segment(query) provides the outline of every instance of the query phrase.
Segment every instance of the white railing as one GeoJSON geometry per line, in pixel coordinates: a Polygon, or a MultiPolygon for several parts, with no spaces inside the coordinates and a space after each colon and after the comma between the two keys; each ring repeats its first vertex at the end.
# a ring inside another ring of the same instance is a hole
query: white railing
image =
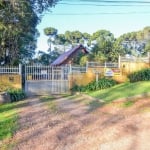
{"type": "Polygon", "coordinates": [[[123,62],[142,62],[149,63],[150,62],[150,58],[148,57],[120,57],[120,61],[123,62]]]}
{"type": "Polygon", "coordinates": [[[21,74],[21,67],[20,66],[16,67],[8,66],[4,67],[6,66],[2,66],[2,68],[0,65],[0,74],[21,74]]]}
{"type": "Polygon", "coordinates": [[[29,65],[25,66],[25,70],[26,80],[67,80],[68,78],[69,68],[67,67],[60,67],[44,66],[36,65],[32,66],[29,65]]]}
{"type": "Polygon", "coordinates": [[[87,68],[93,68],[97,67],[104,68],[118,68],[119,66],[119,64],[118,63],[104,62],[106,63],[92,62],[87,62],[87,68]]]}
{"type": "Polygon", "coordinates": [[[71,66],[70,73],[86,73],[87,71],[87,67],[85,66],[86,67],[75,66],[71,66]]]}
{"type": "Polygon", "coordinates": [[[150,63],[148,62],[150,62],[150,58],[146,57],[144,58],[140,58],[142,62],[150,63]]]}

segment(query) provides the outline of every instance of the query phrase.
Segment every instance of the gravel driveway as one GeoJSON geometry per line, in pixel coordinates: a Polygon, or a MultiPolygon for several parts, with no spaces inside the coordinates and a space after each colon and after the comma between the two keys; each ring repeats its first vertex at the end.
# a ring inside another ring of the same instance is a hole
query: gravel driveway
{"type": "Polygon", "coordinates": [[[21,109],[19,122],[20,126],[19,129],[11,140],[11,143],[15,143],[13,150],[149,150],[150,148],[150,98],[146,98],[136,101],[133,106],[127,107],[122,107],[124,102],[116,102],[102,106],[93,110],[89,108],[91,100],[86,97],[81,96],[71,97],[59,97],[59,95],[55,101],[57,107],[57,111],[53,112],[45,104],[39,100],[39,97],[35,97],[27,99],[28,105],[21,109]]]}

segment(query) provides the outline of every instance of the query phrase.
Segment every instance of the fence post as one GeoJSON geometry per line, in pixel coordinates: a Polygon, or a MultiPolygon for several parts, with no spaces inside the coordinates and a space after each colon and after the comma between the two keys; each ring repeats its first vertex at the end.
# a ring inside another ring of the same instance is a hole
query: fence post
{"type": "Polygon", "coordinates": [[[23,65],[19,64],[19,75],[23,74],[22,73],[22,66],[23,65]]]}
{"type": "Polygon", "coordinates": [[[69,72],[72,73],[72,66],[73,65],[69,64],[69,72]]]}
{"type": "Polygon", "coordinates": [[[104,67],[107,68],[107,64],[105,60],[105,64],[104,67]]]}
{"type": "Polygon", "coordinates": [[[120,68],[121,62],[121,58],[119,54],[118,63],[118,68],[120,68]]]}
{"type": "Polygon", "coordinates": [[[148,56],[149,66],[150,68],[150,52],[148,52],[148,56]]]}
{"type": "Polygon", "coordinates": [[[21,75],[20,73],[21,77],[22,88],[25,92],[25,79],[26,81],[25,77],[26,79],[25,69],[25,65],[20,65],[21,71],[21,75]]]}
{"type": "Polygon", "coordinates": [[[88,70],[88,66],[89,68],[88,62],[87,60],[86,65],[86,73],[88,70]]]}

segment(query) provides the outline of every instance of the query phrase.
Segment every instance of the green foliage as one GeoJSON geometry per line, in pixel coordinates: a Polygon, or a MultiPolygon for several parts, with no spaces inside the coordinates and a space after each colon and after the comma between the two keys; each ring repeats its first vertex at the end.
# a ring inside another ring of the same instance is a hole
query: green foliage
{"type": "Polygon", "coordinates": [[[45,35],[49,36],[53,36],[57,34],[57,29],[56,29],[52,27],[48,27],[44,29],[44,31],[45,35]]]}
{"type": "Polygon", "coordinates": [[[92,91],[104,89],[109,88],[117,84],[117,82],[116,81],[112,79],[103,78],[99,80],[97,81],[99,82],[94,81],[85,86],[80,86],[76,85],[70,90],[75,91],[83,92],[88,91],[92,91]]]}
{"type": "MultiPolygon", "coordinates": [[[[94,46],[91,51],[92,52],[91,55],[91,59],[92,57],[94,61],[103,62],[107,61],[111,61],[115,58],[112,57],[114,56],[109,54],[112,53],[112,52],[114,41],[115,40],[113,34],[111,32],[104,30],[100,30],[98,31],[94,33],[93,32],[92,40],[96,40],[96,44],[94,46]]],[[[115,53],[117,51],[116,49],[115,53]]]]}
{"type": "Polygon", "coordinates": [[[25,98],[26,96],[23,90],[19,89],[10,89],[6,92],[10,95],[11,102],[13,102],[21,100],[25,98]]]}
{"type": "Polygon", "coordinates": [[[114,36],[110,31],[104,30],[99,30],[94,33],[93,34],[91,38],[93,40],[103,40],[101,39],[105,40],[103,39],[107,40],[112,41],[114,40],[114,36]]]}
{"type": "Polygon", "coordinates": [[[150,52],[150,40],[148,40],[145,46],[145,52],[150,52]]]}
{"type": "Polygon", "coordinates": [[[128,77],[131,83],[132,82],[145,81],[149,81],[150,79],[150,69],[142,69],[142,70],[132,73],[129,75],[128,76],[128,77]]]}
{"type": "MultiPolygon", "coordinates": [[[[90,52],[87,58],[88,61],[93,61],[102,62],[109,61],[113,62],[117,62],[118,60],[119,55],[123,56],[126,54],[130,54],[136,56],[140,55],[136,52],[139,51],[141,55],[145,55],[150,49],[149,34],[150,36],[150,27],[145,27],[144,29],[140,31],[127,33],[122,35],[118,38],[114,38],[114,34],[109,31],[105,30],[99,30],[95,32],[91,35],[87,33],[83,33],[79,31],[67,31],[63,34],[57,34],[53,41],[53,45],[57,47],[59,49],[64,49],[65,52],[65,46],[72,46],[81,44],[85,45],[89,48],[90,52]],[[135,46],[132,46],[134,42],[135,46]]],[[[84,62],[85,58],[81,59],[77,58],[77,62],[76,60],[75,63],[79,64],[84,64],[84,62]],[[81,61],[81,62],[78,61],[82,60],[81,61]]],[[[82,55],[80,58],[83,57],[82,55]]]]}
{"type": "Polygon", "coordinates": [[[79,62],[81,66],[85,66],[87,61],[88,61],[88,56],[86,54],[84,57],[83,55],[80,59],[80,62],[79,62]]]}
{"type": "Polygon", "coordinates": [[[48,9],[50,7],[54,6],[58,0],[35,0],[23,0],[0,0],[0,8],[1,12],[0,19],[0,42],[1,48],[0,46],[1,51],[0,56],[0,62],[4,62],[6,64],[10,64],[12,65],[17,62],[19,63],[19,61],[23,62],[26,60],[31,60],[33,55],[34,55],[36,47],[37,37],[39,36],[39,32],[36,28],[37,24],[40,22],[41,18],[40,14],[44,11],[48,9]]]}

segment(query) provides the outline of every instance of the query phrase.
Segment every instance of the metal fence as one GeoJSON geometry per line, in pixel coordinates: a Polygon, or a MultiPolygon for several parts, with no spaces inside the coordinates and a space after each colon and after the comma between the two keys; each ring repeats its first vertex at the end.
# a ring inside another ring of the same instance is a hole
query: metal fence
{"type": "Polygon", "coordinates": [[[148,57],[120,57],[120,61],[123,62],[140,62],[149,63],[150,62],[150,58],[148,57]]]}
{"type": "Polygon", "coordinates": [[[86,73],[87,71],[87,67],[85,66],[81,67],[83,66],[71,66],[70,73],[86,73]]]}
{"type": "Polygon", "coordinates": [[[0,74],[21,74],[21,65],[15,67],[13,66],[1,66],[0,69],[0,74]]]}
{"type": "Polygon", "coordinates": [[[119,66],[119,64],[117,63],[107,62],[103,63],[95,62],[87,62],[87,68],[93,68],[97,67],[104,68],[118,68],[119,66]]]}
{"type": "Polygon", "coordinates": [[[69,90],[69,76],[68,78],[69,70],[71,68],[67,67],[63,66],[64,67],[59,67],[45,66],[37,65],[29,66],[31,65],[26,65],[25,68],[25,90],[29,95],[35,94],[33,95],[42,94],[50,94],[50,93],[54,94],[59,93],[59,94],[63,93],[67,93],[69,90]]]}
{"type": "Polygon", "coordinates": [[[26,75],[25,79],[28,80],[63,80],[67,79],[68,74],[69,72],[69,68],[67,67],[58,67],[46,66],[34,65],[32,66],[29,65],[25,66],[25,75],[26,75]]]}

